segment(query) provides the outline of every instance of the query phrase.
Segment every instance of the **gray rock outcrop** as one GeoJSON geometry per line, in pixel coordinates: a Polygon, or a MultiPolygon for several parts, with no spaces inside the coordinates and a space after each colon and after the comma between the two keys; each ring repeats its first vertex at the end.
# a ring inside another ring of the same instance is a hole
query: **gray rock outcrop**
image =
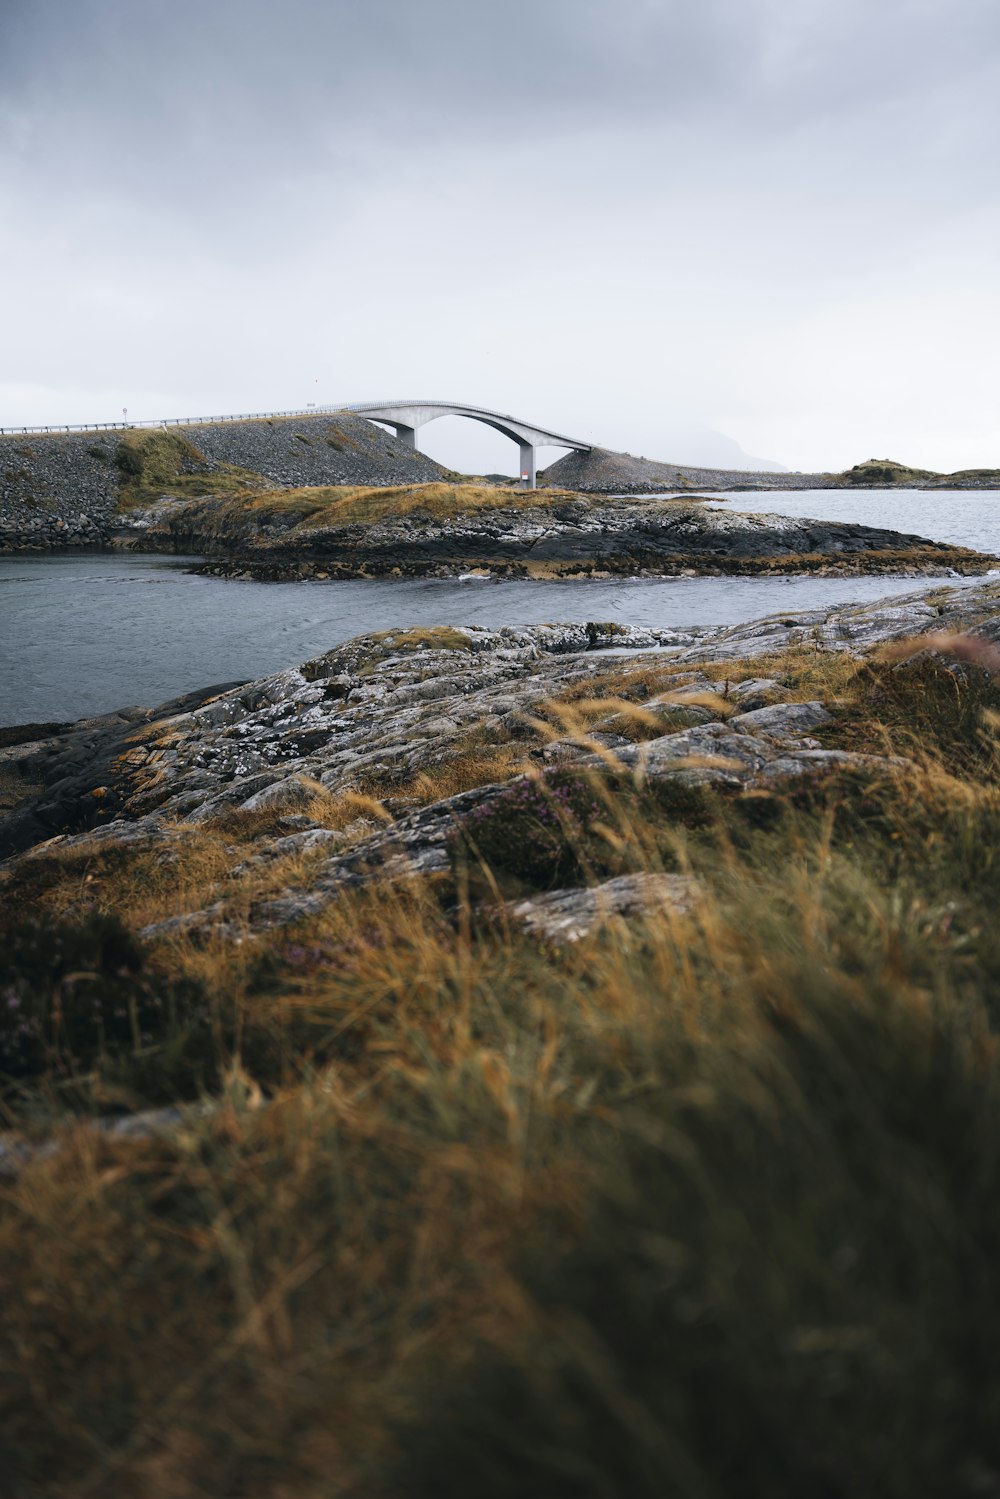
{"type": "Polygon", "coordinates": [[[555,891],[520,901],[508,902],[504,908],[506,916],[512,923],[553,946],[558,946],[582,940],[612,919],[638,916],[657,910],[682,915],[689,913],[701,896],[697,883],[688,877],[674,874],[640,872],[611,879],[591,887],[555,891]]]}
{"type": "MultiPolygon", "coordinates": [[[[701,663],[743,660],[797,646],[859,654],[879,642],[933,631],[972,630],[988,641],[1000,638],[1000,585],[993,583],[920,592],[871,604],[766,619],[726,629],[631,630],[618,626],[576,625],[393,634],[359,638],[292,669],[246,684],[192,695],[155,709],[132,709],[75,725],[4,752],[6,774],[22,776],[27,795],[0,825],[0,849],[12,855],[50,837],[161,838],[233,809],[255,810],[268,802],[286,818],[279,839],[311,830],[300,810],[317,786],[328,792],[405,783],[449,760],[474,731],[485,744],[524,737],[524,724],[548,698],[595,674],[603,646],[638,652],[658,647],[680,668],[662,711],[664,733],[638,745],[610,733],[618,763],[647,773],[769,781],[860,761],[819,745],[811,732],[824,725],[828,704],[777,702],[770,679],[749,676],[731,689],[740,713],[698,709],[703,721],[672,728],[671,717],[688,695],[720,690],[699,673],[701,663]]],[[[462,798],[412,810],[388,797],[392,826],[357,829],[346,839],[316,841],[333,883],[398,857],[433,868],[456,816],[468,809],[462,798]]],[[[488,785],[463,794],[469,805],[496,792],[488,785]]]]}
{"type": "Polygon", "coordinates": [[[133,521],[143,548],[222,555],[226,561],[206,564],[201,570],[213,575],[280,581],[304,577],[451,576],[473,569],[513,576],[557,576],[565,574],[658,575],[816,571],[907,572],[986,571],[996,559],[965,549],[874,526],[717,509],[679,499],[593,501],[570,495],[548,500],[541,491],[535,504],[490,505],[441,518],[424,509],[367,523],[331,523],[286,512],[262,519],[258,511],[235,512],[222,504],[162,507],[133,521]]]}

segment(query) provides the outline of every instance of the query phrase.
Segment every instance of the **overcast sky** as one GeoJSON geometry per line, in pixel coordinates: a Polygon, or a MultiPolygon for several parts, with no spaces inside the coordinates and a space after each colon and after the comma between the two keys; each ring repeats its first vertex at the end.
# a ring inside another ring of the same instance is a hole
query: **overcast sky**
{"type": "MultiPolygon", "coordinates": [[[[499,408],[584,439],[658,458],[711,459],[717,430],[756,455],[799,468],[838,468],[874,454],[946,469],[1000,461],[1000,0],[200,0],[0,0],[0,423],[154,418],[402,396],[444,397],[499,408]]],[[[421,446],[458,467],[515,469],[517,449],[486,429],[454,418],[424,430],[421,446]]]]}

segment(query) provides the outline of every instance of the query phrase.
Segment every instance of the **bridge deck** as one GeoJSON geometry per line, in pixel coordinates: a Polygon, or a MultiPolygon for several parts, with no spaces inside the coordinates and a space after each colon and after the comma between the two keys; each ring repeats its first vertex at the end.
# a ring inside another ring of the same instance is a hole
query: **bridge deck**
{"type": "Polygon", "coordinates": [[[396,399],[385,401],[354,403],[345,408],[353,413],[413,431],[430,421],[448,415],[464,416],[490,425],[515,441],[536,446],[558,446],[580,451],[590,451],[592,444],[545,429],[509,414],[488,408],[480,408],[463,403],[421,399],[396,399]]]}

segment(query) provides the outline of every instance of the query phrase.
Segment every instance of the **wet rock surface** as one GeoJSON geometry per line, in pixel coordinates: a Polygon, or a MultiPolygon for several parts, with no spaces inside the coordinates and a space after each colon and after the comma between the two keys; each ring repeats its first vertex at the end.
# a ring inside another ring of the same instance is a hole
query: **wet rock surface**
{"type": "Polygon", "coordinates": [[[15,747],[10,763],[29,782],[42,782],[43,792],[24,801],[0,826],[0,847],[10,852],[56,834],[149,815],[198,822],[242,806],[256,811],[270,799],[293,803],[304,777],[334,791],[390,775],[401,781],[440,762],[474,726],[503,736],[565,681],[593,670],[594,653],[604,647],[645,649],[683,647],[699,636],[697,631],[631,629],[615,625],[574,624],[493,631],[475,628],[362,637],[292,669],[238,687],[209,688],[155,709],[131,708],[73,725],[57,737],[15,747]]]}

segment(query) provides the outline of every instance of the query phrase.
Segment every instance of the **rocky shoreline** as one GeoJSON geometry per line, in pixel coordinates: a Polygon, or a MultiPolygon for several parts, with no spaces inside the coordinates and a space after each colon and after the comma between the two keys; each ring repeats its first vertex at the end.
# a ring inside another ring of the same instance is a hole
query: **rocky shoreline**
{"type": "Polygon", "coordinates": [[[616,577],[640,580],[733,576],[889,576],[914,578],[980,575],[993,570],[999,559],[943,546],[939,549],[916,547],[889,553],[858,551],[837,557],[821,553],[755,557],[692,553],[683,559],[685,564],[651,566],[633,557],[608,560],[553,563],[475,561],[468,563],[422,561],[385,564],[378,561],[358,563],[285,561],[259,562],[248,556],[198,563],[188,569],[193,575],[264,583],[349,581],[389,577],[449,580],[478,578],[495,581],[603,581],[616,577]]]}
{"type": "Polygon", "coordinates": [[[387,577],[454,577],[472,574],[505,578],[660,577],[700,575],[835,574],[939,575],[987,572],[998,559],[971,550],[871,526],[721,510],[680,498],[599,500],[569,493],[552,498],[524,494],[515,506],[501,492],[478,486],[458,486],[449,494],[436,485],[377,497],[384,512],[361,521],[355,512],[370,502],[363,496],[347,513],[337,491],[294,494],[245,504],[223,500],[162,504],[133,517],[116,542],[119,546],[209,556],[198,570],[214,576],[270,582],[387,577]]]}

